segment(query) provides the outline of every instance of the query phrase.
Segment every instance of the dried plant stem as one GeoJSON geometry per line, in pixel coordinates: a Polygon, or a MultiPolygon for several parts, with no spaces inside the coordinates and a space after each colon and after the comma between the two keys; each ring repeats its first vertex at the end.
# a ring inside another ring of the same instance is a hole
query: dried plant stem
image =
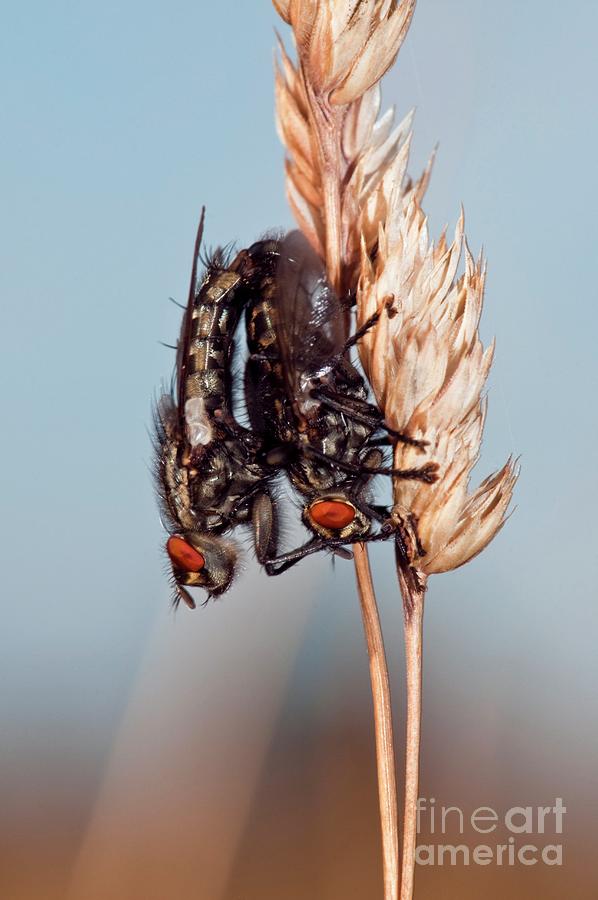
{"type": "Polygon", "coordinates": [[[404,608],[404,626],[406,665],[407,711],[405,759],[405,780],[403,826],[403,845],[400,900],[412,900],[414,887],[415,859],[417,839],[417,811],[421,730],[422,690],[422,650],[425,585],[419,590],[409,582],[399,568],[399,578],[404,608]]]}
{"type": "Polygon", "coordinates": [[[367,644],[374,711],[379,803],[382,839],[384,894],[384,900],[398,900],[399,864],[398,815],[390,688],[382,631],[372,580],[367,550],[364,544],[354,544],[354,559],[365,635],[367,644]]]}

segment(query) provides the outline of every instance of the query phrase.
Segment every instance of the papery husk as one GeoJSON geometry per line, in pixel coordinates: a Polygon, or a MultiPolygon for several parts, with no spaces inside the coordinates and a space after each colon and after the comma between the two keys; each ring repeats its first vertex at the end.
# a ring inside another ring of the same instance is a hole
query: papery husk
{"type": "MultiPolygon", "coordinates": [[[[384,310],[378,323],[360,342],[360,357],[377,401],[390,427],[426,443],[425,456],[439,465],[437,482],[431,485],[419,481],[394,479],[395,517],[415,528],[423,553],[411,542],[412,564],[426,576],[456,568],[480,553],[504,523],[517,475],[514,461],[510,458],[500,471],[488,477],[476,490],[469,494],[470,474],[479,457],[486,407],[483,392],[493,358],[494,344],[484,349],[478,333],[487,267],[482,256],[474,260],[464,240],[464,215],[459,218],[452,243],[448,247],[444,234],[435,246],[429,242],[427,223],[417,197],[408,199],[398,193],[389,198],[387,221],[379,226],[378,251],[373,261],[367,249],[367,233],[363,234],[361,269],[358,293],[358,324],[363,324],[376,309],[384,310]],[[465,258],[465,272],[456,276],[462,254],[465,258]],[[394,316],[385,313],[390,299],[394,316]]],[[[399,442],[395,449],[395,467],[407,470],[422,464],[421,450],[399,442]]]]}

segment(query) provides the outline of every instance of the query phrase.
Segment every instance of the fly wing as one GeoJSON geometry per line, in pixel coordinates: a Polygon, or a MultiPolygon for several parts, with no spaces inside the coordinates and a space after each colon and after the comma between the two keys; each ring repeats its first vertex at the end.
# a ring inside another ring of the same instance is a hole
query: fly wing
{"type": "Polygon", "coordinates": [[[180,337],[177,346],[176,369],[176,390],[178,402],[178,415],[182,424],[184,413],[184,394],[191,337],[193,306],[198,291],[197,279],[198,263],[200,255],[205,219],[205,207],[202,207],[199,225],[197,230],[194,248],[192,269],[186,310],[183,318],[180,337]]]}
{"type": "Polygon", "coordinates": [[[328,283],[322,262],[301,232],[293,230],[281,242],[280,259],[277,272],[277,336],[284,374],[291,397],[298,398],[307,391],[311,380],[328,372],[335,361],[335,357],[341,352],[346,340],[346,327],[344,311],[335,293],[328,283]]]}

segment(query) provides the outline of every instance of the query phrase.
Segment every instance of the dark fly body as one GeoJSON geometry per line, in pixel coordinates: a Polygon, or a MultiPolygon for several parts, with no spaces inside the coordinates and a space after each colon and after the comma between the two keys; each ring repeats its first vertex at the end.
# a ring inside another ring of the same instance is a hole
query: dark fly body
{"type": "Polygon", "coordinates": [[[300,232],[292,232],[282,241],[262,241],[248,251],[260,269],[246,313],[247,337],[249,354],[246,371],[246,399],[252,427],[270,447],[269,461],[285,468],[293,486],[304,502],[302,519],[313,536],[305,545],[266,563],[269,574],[280,573],[306,555],[322,549],[336,550],[355,541],[376,540],[388,536],[386,532],[372,532],[372,522],[387,522],[388,511],[369,502],[369,485],[374,474],[386,474],[432,482],[436,477],[434,464],[404,471],[384,467],[382,446],[398,440],[419,444],[387,427],[379,410],[368,401],[365,380],[350,360],[349,350],[374,320],[349,339],[346,312],[327,282],[321,262],[300,232]]]}
{"type": "Polygon", "coordinates": [[[253,266],[250,255],[244,250],[229,263],[222,252],[217,251],[208,262],[201,282],[196,281],[203,222],[203,213],[196,241],[189,295],[177,348],[176,375],[173,391],[160,399],[156,411],[156,474],[164,521],[170,534],[166,546],[176,590],[175,602],[182,598],[191,608],[195,605],[187,587],[201,586],[212,596],[222,594],[230,586],[235,574],[238,552],[227,533],[240,524],[252,527],[256,555],[263,563],[276,552],[277,524],[270,482],[275,471],[263,456],[261,438],[235,421],[232,410],[232,361],[235,333],[247,296],[246,279],[251,277],[253,266]]]}

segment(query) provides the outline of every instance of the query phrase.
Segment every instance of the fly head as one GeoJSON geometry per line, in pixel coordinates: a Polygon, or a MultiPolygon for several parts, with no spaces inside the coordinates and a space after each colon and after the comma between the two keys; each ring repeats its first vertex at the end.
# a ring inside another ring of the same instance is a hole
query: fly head
{"type": "Polygon", "coordinates": [[[303,521],[305,525],[319,536],[326,539],[336,540],[340,539],[351,541],[367,535],[371,528],[371,521],[363,512],[356,507],[346,495],[332,494],[320,496],[304,507],[303,514],[303,521]]]}
{"type": "Polygon", "coordinates": [[[171,565],[176,592],[175,605],[182,599],[190,608],[195,608],[196,604],[187,588],[192,587],[200,587],[208,591],[208,597],[221,595],[229,588],[235,576],[237,552],[233,544],[222,537],[195,531],[189,531],[179,535],[171,535],[166,542],[166,549],[171,565]]]}

